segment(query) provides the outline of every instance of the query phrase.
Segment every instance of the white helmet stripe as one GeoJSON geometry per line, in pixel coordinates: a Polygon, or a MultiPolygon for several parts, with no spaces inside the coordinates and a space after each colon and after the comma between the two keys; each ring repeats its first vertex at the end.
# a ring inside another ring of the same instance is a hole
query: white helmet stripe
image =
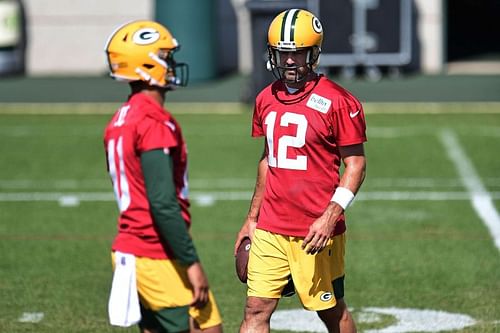
{"type": "Polygon", "coordinates": [[[292,41],[290,37],[292,36],[292,23],[294,23],[294,18],[297,11],[300,11],[297,9],[292,9],[287,12],[285,19],[282,37],[284,42],[288,42],[292,41]]]}

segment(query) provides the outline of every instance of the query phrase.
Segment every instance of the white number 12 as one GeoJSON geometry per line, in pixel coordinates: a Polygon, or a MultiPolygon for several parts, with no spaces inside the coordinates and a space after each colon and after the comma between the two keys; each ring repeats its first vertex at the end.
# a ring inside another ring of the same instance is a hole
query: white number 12
{"type": "Polygon", "coordinates": [[[303,155],[299,155],[294,159],[287,158],[288,147],[300,148],[304,146],[308,122],[304,115],[287,112],[283,114],[280,120],[280,126],[287,127],[291,124],[297,125],[297,131],[295,136],[284,135],[278,139],[278,143],[277,156],[275,156],[274,147],[274,127],[276,122],[277,114],[274,110],[266,116],[264,123],[267,125],[266,136],[268,148],[268,164],[272,167],[276,167],[285,169],[300,170],[307,170],[307,156],[303,155]]]}

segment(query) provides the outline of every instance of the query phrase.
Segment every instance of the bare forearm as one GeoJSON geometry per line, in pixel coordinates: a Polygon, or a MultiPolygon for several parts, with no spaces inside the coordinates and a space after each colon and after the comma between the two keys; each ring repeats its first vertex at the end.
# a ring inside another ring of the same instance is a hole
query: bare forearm
{"type": "MultiPolygon", "coordinates": [[[[362,184],[365,177],[365,169],[363,161],[359,161],[359,163],[351,163],[348,165],[346,167],[340,181],[339,186],[347,189],[356,195],[362,184]]],[[[338,218],[344,211],[342,207],[334,201],[331,201],[327,207],[324,213],[325,218],[327,218],[330,223],[335,223],[338,218]]]]}
{"type": "Polygon", "coordinates": [[[366,162],[364,156],[362,157],[355,157],[350,160],[346,165],[344,172],[340,180],[339,186],[343,187],[348,189],[355,194],[357,193],[361,186],[365,178],[366,172],[366,162]]]}
{"type": "Polygon", "coordinates": [[[257,177],[254,192],[252,198],[251,203],[247,217],[247,219],[257,219],[264,194],[265,188],[265,184],[268,165],[266,156],[262,156],[261,160],[259,161],[257,173],[257,177]]]}
{"type": "Polygon", "coordinates": [[[326,215],[329,215],[331,220],[336,219],[350,203],[360,188],[364,180],[366,173],[366,158],[365,158],[363,145],[354,145],[356,146],[340,147],[340,151],[345,167],[345,168],[340,180],[339,185],[330,203],[325,212],[326,215]]]}
{"type": "Polygon", "coordinates": [[[255,187],[250,206],[248,213],[243,225],[238,233],[235,244],[234,249],[234,255],[236,255],[238,247],[244,238],[248,237],[253,240],[253,234],[256,228],[258,218],[260,209],[264,194],[266,177],[268,165],[267,163],[267,159],[264,154],[263,155],[259,162],[258,166],[257,177],[255,187]]]}

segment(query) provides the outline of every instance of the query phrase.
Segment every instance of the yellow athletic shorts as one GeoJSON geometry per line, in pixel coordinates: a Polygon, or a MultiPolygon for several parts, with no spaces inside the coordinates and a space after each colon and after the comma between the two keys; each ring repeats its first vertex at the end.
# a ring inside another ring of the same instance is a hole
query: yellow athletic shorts
{"type": "MultiPolygon", "coordinates": [[[[186,306],[191,302],[193,296],[185,267],[177,264],[175,260],[155,259],[144,257],[136,257],[136,277],[138,294],[142,305],[147,309],[154,311],[158,311],[165,308],[170,308],[186,306]]],[[[222,323],[221,316],[214,297],[211,291],[209,291],[209,301],[203,308],[199,309],[192,307],[189,308],[189,314],[197,323],[201,329],[218,325],[222,323]]],[[[112,253],[113,270],[114,268],[114,253],[112,253]]]]}
{"type": "Polygon", "coordinates": [[[280,298],[283,290],[288,281],[288,276],[292,277],[296,291],[305,309],[315,311],[327,309],[336,305],[336,299],[334,294],[333,281],[344,276],[345,234],[338,235],[329,240],[327,245],[320,253],[313,255],[307,254],[301,247],[304,238],[276,234],[256,228],[253,238],[248,265],[248,288],[247,295],[266,298],[280,298]]]}

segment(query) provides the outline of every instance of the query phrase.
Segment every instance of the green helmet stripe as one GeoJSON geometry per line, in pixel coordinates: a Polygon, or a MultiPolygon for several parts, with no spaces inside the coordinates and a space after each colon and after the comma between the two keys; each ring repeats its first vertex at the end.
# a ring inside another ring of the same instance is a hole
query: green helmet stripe
{"type": "Polygon", "coordinates": [[[285,30],[287,18],[290,11],[291,10],[287,10],[284,15],[283,18],[281,26],[281,29],[280,40],[283,41],[285,37],[285,30]]]}
{"type": "Polygon", "coordinates": [[[299,9],[291,9],[287,10],[283,16],[281,28],[281,32],[280,41],[285,45],[292,45],[289,43],[293,43],[294,39],[295,27],[295,23],[297,19],[298,15],[300,11],[299,9]]]}
{"type": "Polygon", "coordinates": [[[293,15],[291,23],[290,32],[290,41],[294,41],[295,25],[295,23],[297,19],[298,15],[300,11],[301,10],[296,10],[293,15]]]}

